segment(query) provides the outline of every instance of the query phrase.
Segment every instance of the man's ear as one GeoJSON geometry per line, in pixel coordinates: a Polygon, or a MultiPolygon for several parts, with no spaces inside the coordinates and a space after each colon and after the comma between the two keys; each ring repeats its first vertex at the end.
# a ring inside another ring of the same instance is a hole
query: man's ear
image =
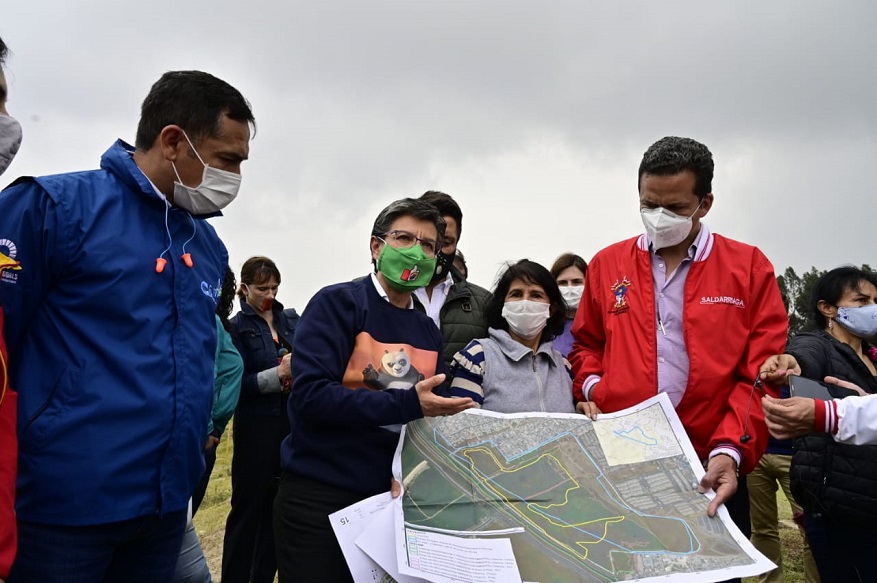
{"type": "Polygon", "coordinates": [[[166,160],[175,161],[181,154],[183,146],[186,142],[182,128],[173,124],[164,127],[160,133],[157,139],[162,155],[166,160]]]}
{"type": "Polygon", "coordinates": [[[707,193],[703,198],[701,202],[700,208],[698,211],[698,216],[701,218],[705,217],[712,207],[714,201],[714,197],[713,193],[707,193]]]}

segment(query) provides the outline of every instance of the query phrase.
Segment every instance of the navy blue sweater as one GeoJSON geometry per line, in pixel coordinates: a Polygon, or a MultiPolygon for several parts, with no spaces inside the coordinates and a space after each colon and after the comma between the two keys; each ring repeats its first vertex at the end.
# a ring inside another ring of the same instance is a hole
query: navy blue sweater
{"type": "Polygon", "coordinates": [[[389,489],[392,460],[402,424],[422,417],[419,400],[413,385],[420,380],[445,371],[440,333],[430,318],[416,310],[396,308],[379,295],[370,276],[357,281],[338,284],[324,288],[312,298],[302,316],[294,337],[292,367],[294,382],[288,405],[291,432],[281,445],[281,463],[284,470],[369,496],[389,489]]]}

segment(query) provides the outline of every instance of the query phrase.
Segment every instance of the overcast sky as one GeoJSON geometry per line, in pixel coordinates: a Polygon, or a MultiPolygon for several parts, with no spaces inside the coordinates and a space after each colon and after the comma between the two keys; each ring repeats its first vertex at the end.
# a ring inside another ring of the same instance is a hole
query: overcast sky
{"type": "Polygon", "coordinates": [[[7,66],[11,111],[25,129],[21,151],[0,182],[3,187],[16,177],[96,168],[102,153],[119,137],[133,143],[141,103],[153,82],[166,70],[203,69],[233,84],[251,102],[258,126],[238,199],[213,223],[227,245],[236,274],[247,257],[261,253],[276,260],[283,276],[279,300],[300,310],[318,288],[369,272],[368,235],[377,212],[393,200],[437,188],[454,196],[465,212],[460,248],[467,256],[472,281],[490,288],[503,261],[528,257],[549,266],[558,254],[572,250],[588,259],[603,246],[641,232],[636,185],[637,166],[646,147],[665,135],[690,136],[708,145],[716,160],[715,203],[706,221],[714,231],[761,247],[778,270],[877,262],[870,245],[875,215],[874,177],[877,160],[877,3],[872,1],[654,2],[396,0],[296,2],[152,0],[144,3],[86,0],[2,0],[0,34],[14,52],[7,66]]]}

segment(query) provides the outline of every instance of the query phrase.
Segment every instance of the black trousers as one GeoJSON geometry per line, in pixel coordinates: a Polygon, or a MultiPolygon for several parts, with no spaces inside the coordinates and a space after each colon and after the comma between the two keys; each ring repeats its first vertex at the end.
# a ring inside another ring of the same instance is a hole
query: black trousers
{"type": "MultiPolygon", "coordinates": [[[[725,504],[731,519],[748,540],[751,536],[750,508],[748,488],[746,478],[746,476],[738,476],[738,487],[736,492],[725,504]]],[[[729,579],[725,583],[741,583],[741,578],[729,579]]]]}
{"type": "Polygon", "coordinates": [[[322,583],[353,583],[353,579],[328,519],[328,515],[367,497],[361,493],[346,490],[284,471],[274,503],[274,523],[280,583],[294,583],[318,581],[322,583]]]}
{"type": "Polygon", "coordinates": [[[203,475],[192,496],[193,516],[196,514],[198,509],[203,501],[216,460],[218,444],[203,451],[206,467],[203,475]]]}
{"type": "Polygon", "coordinates": [[[289,423],[285,413],[278,416],[235,416],[233,428],[232,491],[231,510],[227,519],[223,548],[222,579],[223,583],[273,583],[277,568],[276,564],[272,517],[272,507],[280,472],[280,444],[289,432],[289,423]]]}

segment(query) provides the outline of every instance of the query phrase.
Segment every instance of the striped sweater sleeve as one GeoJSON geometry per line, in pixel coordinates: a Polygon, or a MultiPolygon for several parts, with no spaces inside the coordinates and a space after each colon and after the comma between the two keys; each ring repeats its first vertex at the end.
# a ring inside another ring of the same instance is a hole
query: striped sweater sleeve
{"type": "Polygon", "coordinates": [[[471,397],[480,407],[483,403],[484,399],[483,384],[485,368],[485,361],[483,348],[478,340],[473,340],[464,348],[455,354],[450,371],[453,376],[450,387],[450,396],[461,397],[471,397]]]}

